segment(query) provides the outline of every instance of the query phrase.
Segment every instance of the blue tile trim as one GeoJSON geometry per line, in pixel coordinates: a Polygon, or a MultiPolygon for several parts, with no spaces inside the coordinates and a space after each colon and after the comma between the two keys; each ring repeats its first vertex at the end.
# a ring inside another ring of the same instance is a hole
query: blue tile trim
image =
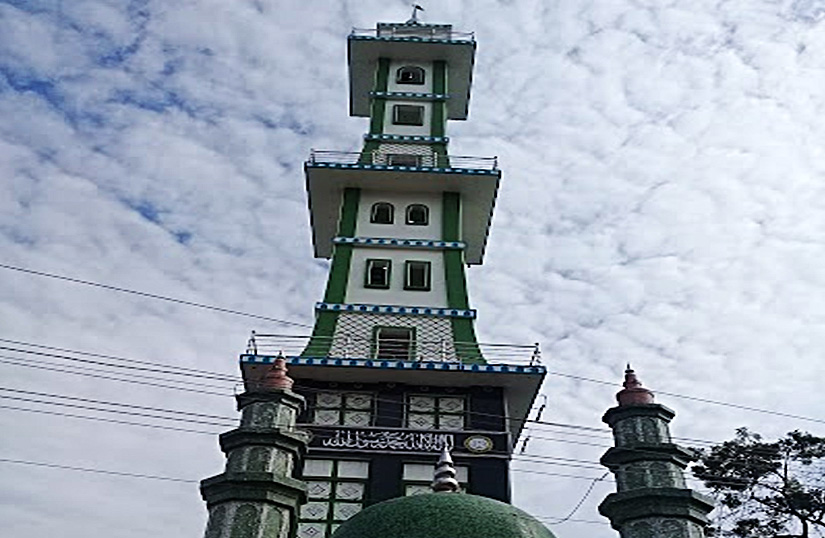
{"type": "Polygon", "coordinates": [[[338,163],[306,162],[305,166],[309,168],[351,169],[372,170],[405,171],[453,174],[462,175],[474,175],[497,176],[501,174],[498,170],[455,168],[450,168],[423,166],[414,167],[410,166],[395,166],[375,164],[363,164],[359,163],[347,164],[338,163]]]}
{"type": "Polygon", "coordinates": [[[465,249],[466,243],[459,241],[448,241],[416,239],[382,238],[360,237],[345,237],[337,236],[332,241],[337,244],[353,244],[366,246],[383,247],[406,247],[441,250],[444,249],[465,249]]]}
{"type": "Polygon", "coordinates": [[[419,143],[417,142],[430,143],[449,143],[449,137],[433,137],[429,136],[407,135],[377,134],[365,134],[364,137],[365,140],[393,142],[412,142],[419,143]]]}
{"type": "Polygon", "coordinates": [[[425,22],[412,21],[414,22],[394,23],[387,23],[377,22],[377,28],[409,27],[416,28],[441,28],[448,29],[452,28],[452,24],[424,23],[425,22]]]}
{"type": "MultiPolygon", "coordinates": [[[[486,373],[535,374],[546,375],[546,367],[539,365],[487,364],[467,364],[456,362],[444,362],[412,361],[373,359],[364,359],[329,357],[314,357],[286,356],[287,363],[292,365],[354,367],[381,369],[471,372],[486,373]]],[[[271,364],[279,357],[275,356],[242,354],[240,358],[241,364],[271,364]]]]}
{"type": "Polygon", "coordinates": [[[393,92],[371,91],[370,94],[372,97],[392,99],[392,98],[405,99],[413,99],[426,100],[443,101],[452,97],[448,94],[423,93],[415,92],[393,92]]]}
{"type": "Polygon", "coordinates": [[[448,317],[476,319],[476,311],[472,309],[456,309],[432,307],[414,306],[386,305],[360,304],[343,304],[319,302],[315,305],[316,310],[325,311],[382,314],[425,316],[448,317]]]}
{"type": "Polygon", "coordinates": [[[386,36],[382,37],[350,35],[349,40],[370,41],[403,42],[432,43],[440,43],[452,45],[458,45],[475,44],[474,38],[470,37],[459,39],[447,39],[425,38],[412,36],[408,37],[386,36]]]}

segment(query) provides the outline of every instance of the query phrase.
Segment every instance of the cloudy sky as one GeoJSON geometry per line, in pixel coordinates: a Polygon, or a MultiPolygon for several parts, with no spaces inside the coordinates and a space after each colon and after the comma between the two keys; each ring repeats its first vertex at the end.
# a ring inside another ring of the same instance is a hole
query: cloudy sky
{"type": "MultiPolygon", "coordinates": [[[[223,469],[215,433],[232,427],[232,382],[186,375],[185,367],[232,378],[250,330],[305,334],[325,282],[328,262],[312,258],[302,163],[311,148],[357,150],[367,120],[347,117],[346,38],[351,29],[409,17],[408,1],[233,0],[0,0],[0,265],[0,483],[0,516],[6,537],[115,535],[119,538],[199,536],[206,516],[195,482],[223,469]],[[293,321],[292,326],[186,306],[16,271],[12,266],[293,321]],[[30,344],[166,364],[169,372],[114,368],[118,360],[34,347],[30,344]],[[9,460],[181,479],[173,481],[26,465],[9,460]],[[101,401],[139,406],[99,411],[101,401]],[[117,423],[112,420],[191,430],[181,431],[117,423]]],[[[798,428],[825,435],[825,424],[803,418],[825,416],[821,392],[825,366],[825,0],[480,0],[425,3],[424,19],[476,32],[478,47],[470,120],[449,125],[453,154],[499,157],[504,174],[485,263],[468,271],[481,341],[541,344],[547,368],[545,419],[599,429],[601,413],[613,404],[615,387],[565,376],[618,382],[627,360],[678,414],[672,429],[678,437],[719,442],[745,424],[770,436],[798,428]],[[686,399],[681,396],[735,403],[800,417],[774,415],[686,399]]],[[[514,461],[515,504],[542,518],[562,537],[614,538],[595,506],[615,485],[601,481],[571,520],[558,525],[603,470],[594,465],[610,441],[603,431],[534,427],[526,455],[514,461]],[[551,457],[584,460],[568,466],[551,457]]]]}

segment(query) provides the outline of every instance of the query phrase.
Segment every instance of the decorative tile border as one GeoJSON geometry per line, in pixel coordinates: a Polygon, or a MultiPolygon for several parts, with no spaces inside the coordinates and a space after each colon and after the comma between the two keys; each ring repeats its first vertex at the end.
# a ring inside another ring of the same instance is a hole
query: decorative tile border
{"type": "Polygon", "coordinates": [[[499,176],[500,172],[496,169],[489,170],[485,169],[455,168],[449,168],[425,166],[402,166],[373,164],[351,163],[353,164],[341,163],[307,162],[304,165],[309,168],[351,169],[376,170],[426,172],[465,175],[474,175],[499,176]]]}
{"type": "Polygon", "coordinates": [[[337,244],[353,244],[366,246],[385,247],[407,247],[429,249],[465,249],[466,243],[459,241],[449,241],[414,239],[382,238],[358,237],[338,237],[333,238],[333,242],[337,244]]]}
{"type": "Polygon", "coordinates": [[[370,36],[350,35],[349,40],[370,41],[420,42],[427,43],[440,43],[454,45],[476,44],[474,38],[470,37],[449,39],[427,38],[412,36],[408,37],[392,36],[381,36],[383,37],[370,36]]]}
{"type": "MultiPolygon", "coordinates": [[[[529,374],[546,374],[546,367],[539,365],[487,364],[466,364],[457,362],[404,361],[400,360],[368,359],[361,359],[326,357],[312,357],[286,356],[287,363],[292,365],[354,367],[381,369],[446,371],[492,373],[529,374]]],[[[278,356],[244,354],[240,356],[240,364],[272,364],[278,356]]]]}
{"type": "Polygon", "coordinates": [[[315,306],[316,310],[325,311],[383,314],[412,315],[447,317],[474,319],[476,316],[476,310],[470,309],[456,309],[432,307],[387,305],[357,304],[343,304],[319,302],[315,306]]]}
{"type": "Polygon", "coordinates": [[[427,100],[440,101],[444,101],[452,97],[448,94],[425,93],[413,92],[394,92],[372,91],[369,93],[372,97],[392,99],[394,98],[405,99],[427,100]]]}
{"type": "Polygon", "coordinates": [[[449,137],[436,137],[430,136],[408,135],[378,134],[364,134],[364,140],[391,142],[408,142],[439,143],[443,143],[445,144],[449,142],[449,137]]]}

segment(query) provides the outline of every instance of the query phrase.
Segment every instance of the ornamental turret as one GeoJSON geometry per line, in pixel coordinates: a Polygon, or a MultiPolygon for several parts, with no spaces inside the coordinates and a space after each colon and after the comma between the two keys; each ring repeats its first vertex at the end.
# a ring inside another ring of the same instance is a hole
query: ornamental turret
{"type": "Polygon", "coordinates": [[[262,537],[285,538],[294,527],[299,507],[306,499],[306,485],[294,476],[306,447],[308,436],[295,428],[296,419],[304,406],[304,398],[290,390],[293,382],[286,374],[285,360],[281,357],[254,378],[244,375],[245,391],[236,397],[241,416],[239,427],[220,436],[220,446],[227,457],[226,470],[221,474],[201,481],[201,492],[210,514],[204,538],[258,538],[262,537]]]}
{"type": "Polygon", "coordinates": [[[703,538],[708,521],[707,515],[713,508],[713,502],[705,496],[687,488],[683,471],[696,456],[694,452],[674,444],[670,438],[669,423],[676,414],[667,407],[655,403],[653,393],[642,385],[628,364],[622,389],[617,395],[618,406],[608,410],[602,419],[613,431],[615,446],[605,453],[600,462],[616,476],[617,492],[609,495],[599,506],[600,513],[609,518],[614,529],[618,530],[623,538],[703,538]]]}

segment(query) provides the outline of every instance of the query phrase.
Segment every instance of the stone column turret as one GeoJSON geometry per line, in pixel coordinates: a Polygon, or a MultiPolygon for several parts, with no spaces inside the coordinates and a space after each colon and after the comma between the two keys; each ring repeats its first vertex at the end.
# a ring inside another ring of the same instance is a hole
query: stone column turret
{"type": "Polygon", "coordinates": [[[264,375],[251,382],[244,372],[246,391],[237,396],[237,405],[242,414],[239,427],[220,436],[220,447],[227,457],[226,470],[221,474],[201,481],[201,493],[210,515],[204,538],[287,538],[294,523],[299,506],[305,501],[306,489],[303,482],[293,478],[295,468],[300,465],[307,442],[306,434],[295,429],[296,419],[304,405],[304,398],[291,390],[292,380],[287,376],[283,358],[278,358],[264,375]]]}
{"type": "Polygon", "coordinates": [[[607,451],[600,460],[615,476],[618,492],[608,495],[599,507],[600,513],[609,518],[614,529],[618,530],[623,538],[703,538],[705,528],[708,522],[707,515],[713,508],[713,503],[709,498],[686,487],[683,471],[696,456],[694,452],[672,443],[668,424],[676,414],[665,406],[654,403],[653,393],[642,386],[629,364],[625,374],[624,389],[617,394],[618,406],[608,410],[602,419],[613,429],[615,446],[607,451]]]}

